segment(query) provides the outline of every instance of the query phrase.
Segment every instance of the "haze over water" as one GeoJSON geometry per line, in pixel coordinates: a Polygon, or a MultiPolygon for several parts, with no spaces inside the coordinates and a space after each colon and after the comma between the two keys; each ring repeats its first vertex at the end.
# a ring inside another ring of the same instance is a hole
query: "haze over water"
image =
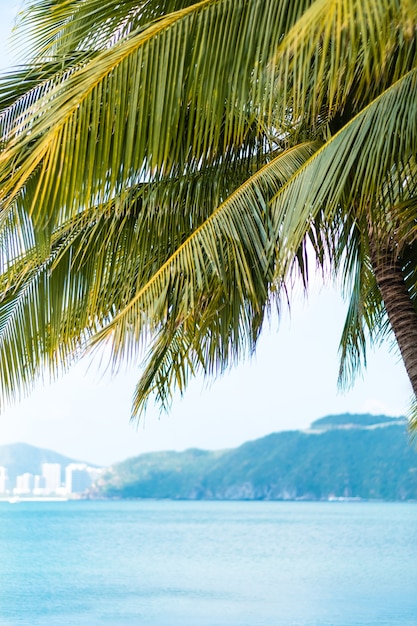
{"type": "Polygon", "coordinates": [[[106,626],[415,626],[417,609],[417,503],[301,503],[263,502],[82,501],[78,502],[0,504],[0,626],[106,626]]]}

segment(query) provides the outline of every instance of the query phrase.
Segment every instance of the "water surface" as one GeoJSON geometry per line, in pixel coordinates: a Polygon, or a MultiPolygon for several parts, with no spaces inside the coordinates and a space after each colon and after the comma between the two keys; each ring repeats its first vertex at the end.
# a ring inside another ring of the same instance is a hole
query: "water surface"
{"type": "Polygon", "coordinates": [[[318,503],[244,502],[97,501],[98,502],[0,503],[0,626],[213,626],[417,626],[417,503],[318,503]]]}

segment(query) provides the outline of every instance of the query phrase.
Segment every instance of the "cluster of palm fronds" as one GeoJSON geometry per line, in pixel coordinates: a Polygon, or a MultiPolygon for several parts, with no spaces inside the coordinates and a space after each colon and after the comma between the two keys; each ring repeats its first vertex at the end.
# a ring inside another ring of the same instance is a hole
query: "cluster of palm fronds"
{"type": "Polygon", "coordinates": [[[184,390],[190,375],[219,371],[254,348],[269,307],[288,295],[295,273],[308,283],[308,248],[312,249],[318,264],[341,277],[351,303],[342,340],[341,379],[349,378],[365,356],[366,339],[378,340],[394,329],[411,381],[417,390],[416,257],[417,181],[417,4],[412,0],[250,0],[32,0],[19,25],[22,40],[30,40],[30,58],[0,79],[1,294],[0,317],[0,385],[3,402],[25,391],[44,370],[53,375],[69,365],[90,347],[111,341],[114,366],[126,358],[145,359],[134,400],[133,415],[138,415],[152,392],[167,407],[175,387],[184,390]],[[407,309],[405,337],[398,337],[396,313],[402,330],[407,309]],[[392,315],[388,295],[393,297],[396,310],[392,315]],[[397,300],[401,282],[405,302],[397,300]]]}

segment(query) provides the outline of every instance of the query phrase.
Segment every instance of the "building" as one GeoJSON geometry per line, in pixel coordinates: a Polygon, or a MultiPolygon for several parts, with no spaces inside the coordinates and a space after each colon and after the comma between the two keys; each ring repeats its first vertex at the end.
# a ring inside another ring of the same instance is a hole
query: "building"
{"type": "Polygon", "coordinates": [[[0,466],[0,494],[6,494],[8,491],[8,484],[9,482],[8,471],[6,467],[0,466]]]}
{"type": "Polygon", "coordinates": [[[32,493],[34,485],[34,478],[33,474],[27,472],[23,474],[16,477],[16,486],[13,492],[17,495],[28,495],[32,493]]]}
{"type": "Polygon", "coordinates": [[[42,463],[42,478],[44,478],[44,488],[45,494],[49,493],[59,493],[61,486],[61,464],[57,463],[42,463]]]}
{"type": "Polygon", "coordinates": [[[86,464],[82,464],[72,463],[67,466],[65,472],[65,489],[67,494],[80,494],[88,490],[92,483],[92,479],[90,471],[86,464]]]}
{"type": "Polygon", "coordinates": [[[45,486],[46,482],[44,477],[39,475],[35,475],[34,478],[34,482],[33,495],[36,496],[41,496],[45,494],[45,486]]]}
{"type": "Polygon", "coordinates": [[[34,491],[37,490],[44,490],[46,486],[46,481],[44,477],[44,476],[35,475],[34,480],[34,491]]]}

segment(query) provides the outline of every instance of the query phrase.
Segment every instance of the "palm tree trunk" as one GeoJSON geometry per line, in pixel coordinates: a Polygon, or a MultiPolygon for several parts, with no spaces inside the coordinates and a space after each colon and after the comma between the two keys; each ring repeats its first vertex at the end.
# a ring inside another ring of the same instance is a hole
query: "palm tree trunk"
{"type": "Polygon", "coordinates": [[[377,250],[371,239],[370,249],[372,266],[391,326],[396,338],[404,364],[414,392],[417,399],[417,313],[406,286],[401,265],[393,250],[387,247],[377,250]]]}

